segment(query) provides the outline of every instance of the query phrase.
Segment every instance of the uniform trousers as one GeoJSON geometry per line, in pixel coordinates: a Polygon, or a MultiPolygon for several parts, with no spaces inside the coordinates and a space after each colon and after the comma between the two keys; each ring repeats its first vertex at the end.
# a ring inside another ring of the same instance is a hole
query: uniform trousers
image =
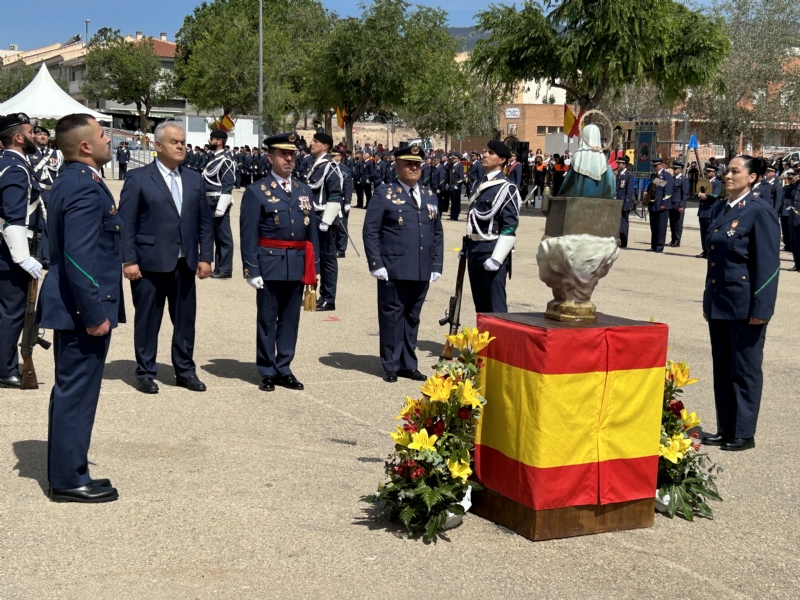
{"type": "Polygon", "coordinates": [[[0,377],[19,376],[18,344],[24,323],[28,286],[31,278],[22,268],[15,264],[9,271],[0,270],[0,377]]]}
{"type": "Polygon", "coordinates": [[[658,252],[662,252],[665,244],[668,221],[668,213],[666,209],[649,213],[650,220],[651,238],[651,250],[658,252]]]}
{"type": "Polygon", "coordinates": [[[266,280],[263,288],[257,291],[257,366],[260,376],[284,376],[292,374],[290,365],[294,357],[298,335],[303,292],[303,285],[301,281],[274,281],[266,280]]]}
{"type": "Polygon", "coordinates": [[[337,252],[342,253],[346,253],[348,242],[347,232],[349,231],[349,217],[350,211],[343,211],[342,223],[338,230],[336,240],[336,244],[337,252]]]}
{"type": "Polygon", "coordinates": [[[789,219],[789,215],[781,215],[780,218],[780,223],[781,227],[783,244],[784,250],[791,251],[792,247],[789,219]]]}
{"type": "MultiPolygon", "coordinates": [[[[335,304],[336,291],[338,278],[338,262],[336,257],[337,251],[337,238],[340,227],[337,221],[329,227],[327,232],[318,231],[320,257],[319,261],[320,279],[319,289],[320,293],[319,302],[323,301],[331,304],[335,304]]],[[[322,212],[317,211],[317,220],[321,223],[322,212]]]]}
{"type": "Polygon", "coordinates": [[[441,215],[447,214],[450,204],[449,190],[442,190],[444,191],[436,192],[439,214],[441,215]]]}
{"type": "MultiPolygon", "coordinates": [[[[472,294],[476,312],[480,313],[503,312],[508,312],[505,286],[510,262],[510,256],[503,262],[497,271],[490,271],[485,269],[484,264],[487,259],[491,257],[493,249],[493,243],[490,251],[477,250],[473,249],[474,242],[468,242],[467,249],[467,267],[472,294]]],[[[485,242],[476,242],[484,246],[490,246],[485,242]]]]}
{"type": "Polygon", "coordinates": [[[767,325],[750,325],[747,320],[731,320],[709,319],[709,328],[712,354],[715,402],[717,415],[717,433],[727,437],[742,438],[752,438],[755,434],[762,393],[763,379],[762,364],[767,325]]]}
{"type": "Polygon", "coordinates": [[[363,184],[354,182],[354,188],[356,195],[357,202],[356,203],[356,207],[361,208],[364,206],[364,188],[363,184]]]}
{"type": "Polygon", "coordinates": [[[55,381],[50,398],[48,434],[48,480],[53,489],[69,489],[87,485],[90,481],[88,454],[106,358],[111,338],[111,333],[104,336],[91,336],[84,330],[70,331],[54,331],[53,344],[55,368],[55,381]]]}
{"type": "MultiPolygon", "coordinates": [[[[215,256],[214,272],[221,273],[232,273],[232,269],[234,245],[230,222],[230,218],[231,206],[229,206],[222,217],[213,216],[214,232],[215,256]]],[[[216,198],[211,204],[212,213],[215,211],[217,203],[216,198]]]]}
{"type": "Polygon", "coordinates": [[[247,187],[251,184],[251,177],[250,173],[244,172],[241,175],[241,185],[246,188],[247,187]]]}
{"type": "Polygon", "coordinates": [[[188,267],[185,258],[180,258],[174,270],[169,272],[157,272],[142,270],[140,279],[131,282],[132,299],[135,308],[134,329],[135,354],[137,363],[136,375],[137,379],[146,378],[155,378],[157,373],[156,359],[159,333],[162,322],[165,303],[168,303],[169,316],[173,326],[171,356],[176,376],[186,378],[196,374],[196,367],[192,357],[195,340],[196,298],[195,272],[188,267]]]}
{"type": "Polygon", "coordinates": [[[461,206],[461,185],[459,184],[449,191],[450,195],[450,220],[458,220],[460,214],[461,206]]]}
{"type": "Polygon", "coordinates": [[[242,182],[242,178],[241,174],[240,167],[237,166],[235,174],[235,182],[234,187],[238,190],[241,186],[242,182]]]}
{"type": "Polygon", "coordinates": [[[378,280],[378,305],[380,356],[384,372],[395,372],[401,370],[416,370],[418,365],[416,354],[417,340],[421,311],[429,286],[429,281],[395,280],[378,280]]]}
{"type": "Polygon", "coordinates": [[[623,209],[621,213],[620,230],[620,247],[626,248],[628,244],[629,226],[629,217],[630,211],[623,209]]]}
{"type": "Polygon", "coordinates": [[[794,261],[794,266],[800,270],[800,225],[789,225],[790,243],[790,247],[794,261]]]}
{"type": "MultiPolygon", "coordinates": [[[[35,257],[46,267],[49,268],[50,260],[49,237],[48,235],[47,224],[42,216],[40,216],[40,223],[41,239],[39,249],[39,257],[35,257]]],[[[40,190],[40,198],[46,210],[50,190],[40,190]]],[[[33,215],[32,218],[36,218],[33,215]]]]}
{"type": "Polygon", "coordinates": [[[365,202],[364,207],[365,208],[367,207],[372,196],[374,192],[374,189],[371,182],[363,183],[363,190],[365,202]]]}
{"type": "Polygon", "coordinates": [[[702,254],[703,256],[707,256],[708,250],[706,239],[707,233],[711,222],[711,218],[699,217],[699,223],[701,240],[702,254]]]}
{"type": "Polygon", "coordinates": [[[128,163],[118,163],[119,171],[119,178],[120,180],[124,180],[126,179],[128,163]]]}
{"type": "Polygon", "coordinates": [[[680,244],[682,235],[684,214],[685,211],[680,211],[677,209],[669,209],[669,224],[671,235],[670,243],[677,245],[680,244]]]}

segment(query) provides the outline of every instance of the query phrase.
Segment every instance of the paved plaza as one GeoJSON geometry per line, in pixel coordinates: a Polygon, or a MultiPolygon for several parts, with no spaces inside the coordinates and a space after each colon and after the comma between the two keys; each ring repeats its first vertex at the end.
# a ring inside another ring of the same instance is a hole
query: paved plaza
{"type": "MultiPolygon", "coordinates": [[[[198,281],[197,374],[209,387],[205,394],[176,387],[168,350],[171,331],[167,314],[161,336],[157,396],[135,391],[132,308],[129,284],[124,282],[129,323],[114,330],[90,453],[93,477],[111,477],[121,500],[103,505],[52,504],[46,497],[47,408],[53,376],[52,353],[36,348],[34,356],[41,385],[39,391],[0,391],[0,599],[25,598],[545,598],[797,598],[800,587],[800,494],[797,432],[800,427],[798,318],[800,274],[786,271],[793,263],[784,251],[776,312],[769,326],[764,360],[765,386],[756,449],[740,453],[708,452],[724,469],[717,480],[724,503],[712,503],[716,519],[691,522],[658,516],[648,529],[534,543],[473,514],[435,545],[407,539],[399,528],[369,520],[368,506],[358,500],[383,480],[383,460],[393,448],[388,433],[406,394],[417,394],[415,381],[384,384],[379,360],[376,284],[368,272],[360,236],[364,211],[354,208],[349,222],[361,259],[350,247],[340,266],[337,312],[303,313],[294,371],[306,391],[259,392],[255,359],[256,293],[242,280],[237,231],[241,192],[237,190],[233,218],[237,246],[233,280],[198,281]]],[[[599,311],[628,318],[666,322],[670,327],[669,358],[688,361],[699,383],[688,388],[683,402],[702,417],[705,430],[715,431],[709,339],[701,308],[705,269],[696,228],[685,231],[682,248],[650,254],[648,224],[633,223],[630,244],[592,297],[599,311]]],[[[535,256],[545,219],[528,209],[521,220],[508,295],[510,312],[542,312],[551,294],[538,277],[535,256]]],[[[445,221],[445,268],[442,280],[432,285],[422,312],[419,349],[420,369],[427,375],[442,346],[445,329],[438,325],[454,287],[458,250],[466,223],[445,221]]],[[[465,285],[463,324],[475,323],[469,286],[465,285]]],[[[117,198],[122,185],[107,181],[117,198]]]]}

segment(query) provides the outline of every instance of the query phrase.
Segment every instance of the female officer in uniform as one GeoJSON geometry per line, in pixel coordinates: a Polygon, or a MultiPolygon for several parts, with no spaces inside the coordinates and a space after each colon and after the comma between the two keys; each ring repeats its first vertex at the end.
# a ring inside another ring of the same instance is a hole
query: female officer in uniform
{"type": "Polygon", "coordinates": [[[715,402],[717,414],[717,434],[704,437],[703,442],[731,451],[744,450],[755,447],[754,437],[761,398],[763,380],[762,363],[767,324],[774,311],[778,285],[780,229],[775,211],[763,200],[754,198],[751,188],[766,171],[766,162],[761,158],[740,155],[732,160],[724,177],[728,201],[715,203],[706,239],[708,250],[708,267],[703,303],[704,318],[708,321],[712,353],[715,402]]]}

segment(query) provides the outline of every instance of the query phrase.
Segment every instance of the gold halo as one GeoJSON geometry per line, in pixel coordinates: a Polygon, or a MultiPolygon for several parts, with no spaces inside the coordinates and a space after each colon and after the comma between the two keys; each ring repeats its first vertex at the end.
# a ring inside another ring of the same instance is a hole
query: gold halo
{"type": "Polygon", "coordinates": [[[584,126],[584,119],[589,115],[595,113],[601,115],[606,121],[609,127],[609,140],[606,146],[602,146],[602,151],[610,150],[611,146],[613,142],[613,133],[614,129],[613,124],[607,116],[598,109],[591,109],[593,110],[586,111],[581,117],[579,124],[579,128],[582,133],[584,126]]]}

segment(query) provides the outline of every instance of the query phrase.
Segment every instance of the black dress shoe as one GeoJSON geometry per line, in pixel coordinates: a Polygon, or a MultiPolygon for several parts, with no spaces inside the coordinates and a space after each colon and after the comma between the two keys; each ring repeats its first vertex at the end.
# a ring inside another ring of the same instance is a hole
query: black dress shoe
{"type": "Polygon", "coordinates": [[[19,376],[13,375],[9,377],[4,377],[0,378],[0,388],[20,388],[21,384],[21,380],[19,376]]]}
{"type": "Polygon", "coordinates": [[[795,266],[788,269],[788,271],[800,271],[800,269],[797,269],[799,268],[795,266]]]}
{"type": "Polygon", "coordinates": [[[275,383],[280,386],[293,390],[303,390],[304,386],[301,382],[300,383],[292,373],[288,375],[280,376],[277,378],[275,383]]]}
{"type": "Polygon", "coordinates": [[[228,272],[214,272],[211,274],[211,278],[216,279],[231,279],[232,277],[232,273],[228,272]]]}
{"type": "Polygon", "coordinates": [[[671,247],[675,246],[675,243],[673,242],[669,242],[671,243],[666,244],[671,247]]]}
{"type": "Polygon", "coordinates": [[[417,381],[424,381],[428,378],[418,370],[400,369],[402,370],[398,370],[397,375],[400,377],[411,379],[417,381]]]}
{"type": "Polygon", "coordinates": [[[176,376],[176,386],[183,387],[191,391],[198,392],[203,392],[207,390],[206,386],[195,374],[185,378],[176,376]]]}
{"type": "Polygon", "coordinates": [[[108,488],[113,487],[109,478],[102,478],[100,479],[92,479],[90,482],[91,485],[95,487],[103,487],[108,488]]]}
{"type": "Polygon", "coordinates": [[[753,448],[755,447],[755,443],[754,438],[733,438],[721,445],[720,449],[727,451],[741,451],[753,448]]]}
{"type": "Polygon", "coordinates": [[[674,243],[676,244],[671,244],[671,246],[675,248],[679,248],[680,247],[680,243],[674,243]]]}
{"type": "Polygon", "coordinates": [[[141,392],[147,394],[155,394],[159,392],[159,388],[152,378],[140,378],[137,383],[137,389],[141,392]]]}
{"type": "Polygon", "coordinates": [[[398,378],[396,372],[385,372],[383,376],[383,380],[387,382],[392,383],[397,382],[398,378]]]}
{"type": "Polygon", "coordinates": [[[275,391],[275,378],[272,376],[264,376],[259,386],[259,390],[264,391],[275,391]]]}
{"type": "Polygon", "coordinates": [[[345,252],[337,252],[337,259],[340,258],[344,258],[346,257],[345,252]]]}
{"type": "Polygon", "coordinates": [[[721,446],[729,441],[732,438],[719,434],[713,435],[705,435],[701,437],[701,442],[706,445],[717,446],[721,446]]]}
{"type": "Polygon", "coordinates": [[[334,311],[335,309],[335,304],[333,303],[329,303],[324,301],[317,303],[317,305],[316,310],[321,312],[322,311],[334,311]]]}
{"type": "Polygon", "coordinates": [[[117,500],[119,496],[118,491],[112,487],[99,487],[92,483],[77,488],[65,489],[55,489],[51,488],[49,494],[51,501],[56,502],[100,503],[117,500]]]}

